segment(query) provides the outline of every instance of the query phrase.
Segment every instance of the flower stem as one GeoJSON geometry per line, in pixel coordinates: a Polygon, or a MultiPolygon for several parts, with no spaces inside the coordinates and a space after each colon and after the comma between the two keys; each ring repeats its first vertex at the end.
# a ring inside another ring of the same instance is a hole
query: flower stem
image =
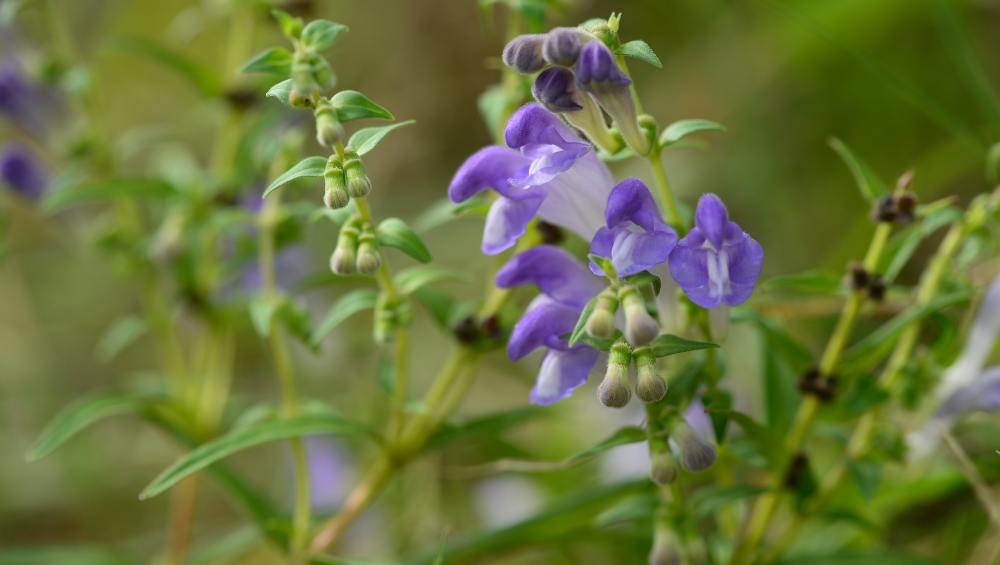
{"type": "Polygon", "coordinates": [[[996,528],[1000,528],[1000,507],[994,499],[988,485],[971,460],[968,455],[955,438],[949,431],[945,431],[942,436],[944,443],[958,463],[963,474],[972,486],[977,498],[996,528]]]}
{"type": "MultiPolygon", "coordinates": [[[[774,477],[771,491],[761,495],[749,513],[746,529],[734,548],[730,563],[734,565],[742,565],[750,560],[771,521],[780,501],[782,482],[787,474],[792,457],[799,452],[818,411],[820,400],[816,395],[808,394],[802,399],[785,443],[785,458],[774,477]]],[[[856,323],[859,312],[867,297],[862,289],[852,293],[843,307],[837,324],[820,359],[818,369],[821,375],[832,375],[856,323]]],[[[874,272],[877,268],[892,230],[892,224],[884,222],[877,225],[863,261],[863,266],[867,272],[874,272]]]]}
{"type": "Polygon", "coordinates": [[[670,224],[682,231],[686,231],[686,225],[679,211],[678,206],[667,179],[665,170],[662,160],[662,151],[658,148],[654,147],[647,157],[648,160],[653,170],[660,202],[666,209],[666,214],[670,224]]]}

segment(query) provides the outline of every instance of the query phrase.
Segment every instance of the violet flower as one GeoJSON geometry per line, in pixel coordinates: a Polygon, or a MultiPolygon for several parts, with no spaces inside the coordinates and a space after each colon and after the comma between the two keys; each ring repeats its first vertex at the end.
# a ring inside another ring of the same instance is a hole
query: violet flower
{"type": "MultiPolygon", "coordinates": [[[[629,178],[615,186],[609,197],[605,211],[606,226],[599,229],[591,242],[590,252],[601,257],[610,258],[618,276],[624,277],[644,271],[667,261],[677,242],[677,234],[662,218],[656,203],[646,186],[638,178],[629,178]]],[[[598,266],[591,261],[591,270],[596,274],[602,274],[598,266]]]]}
{"type": "Polygon", "coordinates": [[[34,153],[25,146],[17,144],[10,144],[0,150],[0,182],[10,187],[12,191],[24,198],[31,200],[38,200],[43,194],[48,183],[47,175],[34,153]]]}
{"type": "Polygon", "coordinates": [[[536,215],[548,222],[566,228],[589,241],[602,223],[601,212],[614,183],[610,171],[595,155],[590,145],[579,138],[555,116],[537,104],[528,104],[519,109],[510,119],[505,130],[505,140],[509,147],[491,146],[481,149],[466,160],[458,170],[449,187],[449,196],[453,202],[461,202],[490,187],[501,195],[491,207],[486,220],[482,245],[483,253],[493,255],[510,248],[525,231],[528,224],[536,215]]]}
{"type": "Polygon", "coordinates": [[[695,216],[696,226],[678,243],[669,256],[669,264],[671,275],[692,302],[704,308],[712,308],[724,303],[731,305],[739,305],[750,297],[761,270],[763,259],[763,250],[760,244],[743,231],[737,223],[729,221],[727,209],[716,195],[710,193],[700,197],[695,216]]]}
{"type": "Polygon", "coordinates": [[[526,312],[514,327],[508,346],[508,356],[514,361],[541,347],[546,350],[530,399],[535,404],[548,405],[565,398],[585,382],[599,355],[598,351],[587,345],[569,346],[564,336],[572,332],[586,303],[604,288],[600,280],[592,275],[583,264],[561,249],[547,245],[542,245],[516,255],[496,274],[496,285],[502,288],[509,288],[525,284],[535,284],[542,293],[529,306],[526,312]]]}
{"type": "Polygon", "coordinates": [[[615,153],[621,145],[608,128],[600,108],[591,95],[580,89],[573,71],[565,67],[555,66],[542,71],[536,78],[532,86],[532,95],[551,112],[561,114],[571,125],[580,130],[596,145],[609,154],[615,153]]]}
{"type": "Polygon", "coordinates": [[[582,89],[592,95],[617,125],[625,141],[638,153],[645,154],[650,150],[650,142],[639,126],[636,105],[629,87],[632,83],[631,79],[621,70],[610,50],[601,41],[591,41],[582,47],[575,67],[577,82],[582,89]]]}

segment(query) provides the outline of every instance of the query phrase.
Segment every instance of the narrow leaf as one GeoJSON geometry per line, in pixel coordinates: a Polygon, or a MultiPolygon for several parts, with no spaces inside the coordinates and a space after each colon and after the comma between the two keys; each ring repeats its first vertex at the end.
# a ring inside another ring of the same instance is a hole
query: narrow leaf
{"type": "Polygon", "coordinates": [[[343,296],[331,307],[317,329],[313,333],[311,342],[315,347],[338,325],[352,315],[366,309],[374,308],[377,300],[377,292],[371,289],[358,289],[343,296]]]}
{"type": "Polygon", "coordinates": [[[186,56],[167,47],[150,40],[136,37],[115,37],[110,42],[111,46],[126,52],[143,57],[160,65],[187,80],[206,96],[220,96],[223,91],[223,86],[219,78],[213,70],[186,56]]]}
{"type": "Polygon", "coordinates": [[[441,280],[454,279],[462,279],[466,278],[465,274],[457,271],[435,267],[427,266],[418,266],[403,270],[396,274],[394,278],[395,283],[402,294],[407,295],[412,293],[427,285],[441,280]]]}
{"type": "Polygon", "coordinates": [[[61,190],[52,193],[45,201],[43,206],[50,211],[56,211],[74,205],[120,198],[164,198],[176,194],[173,186],[159,179],[111,179],[104,181],[61,190]]]}
{"type": "Polygon", "coordinates": [[[356,131],[351,137],[348,143],[348,148],[360,155],[364,155],[374,149],[388,133],[398,128],[415,123],[414,119],[385,126],[366,128],[356,131]]]}
{"type": "Polygon", "coordinates": [[[696,516],[701,517],[708,517],[727,507],[746,499],[751,498],[763,493],[766,489],[750,485],[741,485],[723,486],[709,485],[698,489],[692,498],[691,505],[696,516]]]}
{"type": "Polygon", "coordinates": [[[577,323],[573,331],[570,335],[568,342],[569,347],[574,347],[586,334],[586,326],[589,318],[595,308],[597,301],[597,297],[595,296],[588,301],[581,313],[577,321],[577,323]]]}
{"type": "Polygon", "coordinates": [[[380,223],[376,229],[376,234],[380,245],[399,249],[414,259],[422,263],[428,263],[431,259],[430,252],[413,229],[402,220],[398,218],[388,218],[380,223]]]}
{"type": "Polygon", "coordinates": [[[623,55],[639,59],[657,68],[662,69],[662,63],[651,47],[645,41],[637,39],[628,42],[622,45],[621,52],[623,55]]]}
{"type": "Polygon", "coordinates": [[[510,410],[474,417],[459,423],[449,423],[444,425],[435,432],[427,442],[428,449],[439,448],[457,440],[483,434],[495,436],[512,427],[548,414],[545,410],[535,407],[523,407],[510,410]]]}
{"type": "Polygon", "coordinates": [[[201,445],[182,457],[157,477],[140,493],[139,498],[143,500],[153,497],[167,490],[188,476],[214,463],[242,450],[266,443],[314,434],[330,434],[352,437],[378,437],[371,430],[359,423],[348,420],[333,412],[325,414],[314,413],[304,414],[290,418],[268,421],[246,428],[231,432],[201,445]]]}
{"type": "Polygon", "coordinates": [[[828,142],[831,147],[841,158],[849,168],[857,186],[866,200],[872,202],[889,193],[887,185],[876,175],[868,165],[864,162],[843,142],[836,138],[831,138],[828,142]]]}
{"type": "Polygon", "coordinates": [[[274,47],[257,54],[245,63],[240,70],[241,73],[267,73],[287,76],[291,73],[292,55],[288,50],[280,47],[274,47]]]}
{"type": "Polygon", "coordinates": [[[97,353],[100,359],[106,362],[112,360],[120,353],[148,332],[148,325],[142,317],[136,316],[128,316],[115,322],[101,338],[97,345],[97,353]]]}
{"type": "Polygon", "coordinates": [[[800,273],[776,276],[764,282],[761,289],[769,292],[784,293],[798,295],[818,295],[825,296],[841,294],[843,286],[841,276],[828,271],[811,270],[800,273]]]}
{"type": "Polygon", "coordinates": [[[327,163],[327,158],[317,156],[305,158],[273,181],[264,192],[263,197],[265,197],[273,191],[296,179],[306,177],[322,177],[327,163]]]}
{"type": "Polygon", "coordinates": [[[662,334],[655,339],[649,346],[656,357],[663,357],[686,352],[719,347],[719,345],[714,343],[689,340],[670,334],[662,334]]]}
{"type": "Polygon", "coordinates": [[[726,128],[722,125],[712,121],[701,119],[688,119],[674,122],[669,125],[664,129],[659,138],[659,143],[661,147],[667,147],[676,143],[693,133],[709,131],[725,132],[726,128]]]}
{"type": "Polygon", "coordinates": [[[359,119],[372,118],[390,120],[394,119],[393,115],[385,108],[377,104],[360,92],[352,90],[345,90],[339,92],[330,99],[331,104],[336,111],[338,120],[343,123],[359,119]]]}

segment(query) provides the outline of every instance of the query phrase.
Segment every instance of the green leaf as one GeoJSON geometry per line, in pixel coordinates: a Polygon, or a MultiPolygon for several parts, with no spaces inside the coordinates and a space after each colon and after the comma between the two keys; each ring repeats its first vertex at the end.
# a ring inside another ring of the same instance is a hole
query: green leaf
{"type": "Polygon", "coordinates": [[[429,207],[416,218],[413,223],[417,232],[422,233],[443,225],[460,217],[477,215],[485,217],[487,213],[491,203],[484,195],[479,195],[460,203],[455,203],[445,197],[429,207]]]}
{"type": "Polygon", "coordinates": [[[661,147],[668,147],[677,143],[689,135],[700,132],[709,131],[725,132],[726,128],[722,125],[712,121],[701,119],[689,119],[673,122],[664,129],[659,138],[659,143],[661,147]]]}
{"type": "Polygon", "coordinates": [[[928,315],[949,306],[965,302],[971,297],[971,292],[967,290],[960,290],[938,297],[923,305],[911,307],[890,320],[858,342],[844,353],[841,362],[841,369],[848,371],[854,371],[873,366],[890,349],[901,332],[909,325],[917,322],[928,315]]]}
{"type": "Polygon", "coordinates": [[[223,84],[216,73],[211,69],[169,48],[150,40],[136,37],[121,36],[112,38],[109,43],[114,48],[146,58],[177,74],[187,80],[203,94],[212,97],[220,96],[224,90],[223,84]]]}
{"type": "Polygon", "coordinates": [[[766,491],[767,489],[750,485],[734,485],[730,486],[708,485],[698,489],[692,497],[691,504],[693,511],[697,517],[706,518],[711,516],[723,509],[746,499],[755,497],[766,491]]]}
{"type": "Polygon", "coordinates": [[[548,412],[537,407],[523,407],[515,409],[474,417],[459,423],[447,423],[440,427],[430,438],[427,443],[427,449],[436,449],[460,439],[478,435],[486,435],[495,436],[512,427],[543,416],[547,416],[548,412]]]}
{"type": "Polygon", "coordinates": [[[825,296],[841,294],[843,288],[841,276],[828,271],[811,270],[805,272],[786,275],[780,275],[767,280],[762,286],[762,290],[769,292],[784,293],[798,295],[818,295],[825,296]]]}
{"type": "Polygon", "coordinates": [[[69,565],[136,565],[141,562],[131,557],[113,550],[89,545],[75,545],[63,544],[44,546],[18,546],[13,544],[0,549],[0,565],[46,565],[50,564],[69,565]]]}
{"type": "Polygon", "coordinates": [[[295,17],[282,10],[276,8],[271,10],[272,15],[278,23],[284,36],[289,39],[299,39],[302,33],[302,29],[304,24],[301,18],[295,17]]]}
{"type": "Polygon", "coordinates": [[[661,290],[662,283],[659,277],[648,271],[643,271],[622,279],[638,288],[648,285],[653,287],[654,294],[658,296],[661,290]]]}
{"type": "Polygon", "coordinates": [[[238,558],[251,551],[254,547],[262,544],[263,540],[259,529],[247,526],[243,526],[220,536],[214,535],[212,540],[204,547],[200,547],[193,551],[190,560],[190,565],[221,565],[235,563],[238,558]]]}
{"type": "Polygon", "coordinates": [[[662,63],[651,47],[645,41],[637,39],[628,42],[622,45],[621,50],[621,54],[630,57],[639,59],[657,68],[662,69],[662,63]]]}
{"type": "Polygon", "coordinates": [[[588,301],[581,313],[578,319],[575,327],[568,340],[569,347],[574,347],[586,334],[587,336],[586,329],[587,321],[595,308],[597,301],[597,297],[595,296],[588,301]]]}
{"type": "Polygon", "coordinates": [[[837,551],[825,553],[805,553],[781,559],[775,562],[774,565],[940,565],[940,562],[930,559],[910,555],[893,550],[884,549],[864,550],[841,549],[837,551]]]}
{"type": "Polygon", "coordinates": [[[427,263],[432,259],[429,251],[415,231],[405,222],[398,218],[387,218],[380,223],[376,229],[376,233],[379,245],[391,247],[401,250],[412,258],[422,263],[427,263]]]}
{"type": "Polygon", "coordinates": [[[273,181],[264,192],[263,197],[267,196],[273,191],[294,180],[305,177],[322,177],[324,173],[328,158],[317,156],[305,158],[273,181]]]}
{"type": "Polygon", "coordinates": [[[27,454],[28,461],[35,461],[49,454],[78,433],[96,422],[111,416],[139,412],[153,402],[163,399],[161,393],[108,393],[85,398],[71,404],[58,413],[45,428],[38,439],[27,454]]]}
{"type": "Polygon", "coordinates": [[[107,330],[98,343],[96,348],[99,358],[106,362],[112,360],[120,353],[148,332],[149,328],[145,320],[139,316],[128,316],[117,321],[107,330]]]}
{"type": "Polygon", "coordinates": [[[269,97],[273,97],[277,99],[286,106],[291,106],[289,99],[291,88],[292,90],[293,83],[292,79],[286,79],[274,85],[267,91],[266,96],[269,97]]]}
{"type": "Polygon", "coordinates": [[[691,351],[714,348],[718,348],[720,346],[714,343],[689,340],[670,334],[662,334],[657,337],[649,346],[653,354],[657,357],[663,357],[691,351]]]}
{"type": "Polygon", "coordinates": [[[385,108],[377,104],[360,92],[352,90],[345,90],[337,93],[329,100],[337,114],[337,118],[340,122],[345,123],[356,120],[370,118],[393,120],[394,116],[385,108]]]}
{"type": "Polygon", "coordinates": [[[260,294],[254,297],[249,304],[249,313],[254,329],[258,336],[267,338],[270,334],[272,325],[271,321],[280,304],[278,300],[260,294]]]}
{"type": "Polygon", "coordinates": [[[777,437],[772,430],[758,422],[748,415],[735,410],[707,410],[711,413],[716,413],[726,416],[740,426],[747,438],[761,456],[762,455],[772,469],[777,467],[782,460],[783,447],[781,438],[777,437]]]}
{"type": "Polygon", "coordinates": [[[596,444],[569,457],[565,461],[575,463],[589,460],[598,455],[613,448],[623,445],[646,441],[647,438],[646,429],[636,426],[627,426],[617,430],[607,437],[596,444]]]}
{"type": "Polygon", "coordinates": [[[287,76],[291,73],[292,55],[288,50],[280,47],[274,47],[259,53],[253,57],[242,66],[240,70],[241,73],[267,73],[287,76]]]}
{"type": "Polygon", "coordinates": [[[831,147],[841,158],[849,168],[857,186],[866,200],[872,202],[889,193],[888,187],[874,172],[868,165],[859,158],[844,142],[836,138],[832,138],[827,142],[831,147]]]}
{"type": "Polygon", "coordinates": [[[850,460],[847,464],[849,475],[866,500],[871,501],[876,491],[881,480],[882,472],[881,466],[876,462],[870,459],[861,459],[857,460],[850,460]]]}
{"type": "Polygon", "coordinates": [[[345,25],[334,22],[320,19],[321,20],[314,20],[305,25],[301,34],[301,40],[304,45],[314,50],[321,51],[327,49],[333,45],[340,34],[349,28],[345,25]]]}
{"type": "Polygon", "coordinates": [[[417,266],[398,272],[394,277],[394,281],[400,292],[405,295],[409,295],[427,285],[437,281],[451,279],[465,279],[466,275],[460,272],[448,269],[429,266],[417,266]]]}
{"type": "Polygon", "coordinates": [[[321,413],[313,412],[289,418],[265,421],[259,424],[228,433],[201,445],[182,457],[153,480],[139,495],[140,500],[149,499],[167,490],[186,477],[219,461],[239,451],[266,443],[314,434],[331,434],[348,437],[363,437],[378,439],[378,435],[362,424],[348,420],[333,412],[321,413]]]}
{"type": "Polygon", "coordinates": [[[164,198],[175,195],[176,191],[170,184],[158,179],[110,179],[108,180],[52,192],[43,205],[48,211],[57,211],[73,205],[108,200],[118,198],[164,198]]]}
{"type": "Polygon", "coordinates": [[[465,318],[475,313],[476,306],[473,302],[455,300],[452,296],[429,287],[422,287],[411,294],[430,314],[435,322],[444,330],[451,333],[456,323],[465,318]]]}
{"type": "Polygon", "coordinates": [[[377,301],[377,291],[370,289],[358,289],[343,296],[329,309],[323,320],[314,332],[310,341],[314,346],[318,346],[325,337],[338,325],[352,315],[366,309],[374,308],[377,301]]]}
{"type": "Polygon", "coordinates": [[[917,225],[911,226],[890,243],[884,255],[889,258],[888,265],[879,271],[883,273],[883,278],[888,282],[894,281],[900,272],[915,252],[922,241],[931,235],[940,228],[961,220],[963,214],[958,208],[947,206],[935,210],[922,219],[917,225]]]}
{"type": "Polygon", "coordinates": [[[352,135],[348,142],[347,148],[355,152],[359,155],[363,155],[369,152],[376,147],[387,134],[398,128],[415,123],[414,119],[385,126],[365,128],[357,131],[352,135]]]}
{"type": "Polygon", "coordinates": [[[604,528],[629,522],[652,523],[656,516],[657,510],[660,505],[660,499],[655,495],[636,495],[625,499],[605,510],[595,517],[593,523],[595,527],[604,528]]]}

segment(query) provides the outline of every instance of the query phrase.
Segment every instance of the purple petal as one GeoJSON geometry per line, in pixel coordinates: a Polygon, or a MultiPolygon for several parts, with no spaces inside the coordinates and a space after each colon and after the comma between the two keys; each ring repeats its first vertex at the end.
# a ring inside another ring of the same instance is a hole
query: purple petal
{"type": "Polygon", "coordinates": [[[539,347],[561,347],[561,342],[559,338],[573,330],[580,314],[581,309],[561,304],[541,295],[528,309],[514,327],[509,341],[507,350],[509,358],[513,360],[519,359],[530,353],[539,347]]]}
{"type": "Polygon", "coordinates": [[[554,300],[569,306],[581,307],[602,289],[600,281],[590,273],[586,267],[562,249],[549,245],[541,245],[514,256],[502,267],[496,276],[496,285],[502,288],[509,288],[525,284],[535,284],[546,295],[554,300]]]}
{"type": "Polygon", "coordinates": [[[579,346],[565,351],[555,350],[549,350],[543,359],[537,378],[535,387],[531,391],[530,399],[533,404],[550,405],[569,396],[575,389],[584,384],[599,355],[598,351],[587,346],[579,346]]]}
{"type": "MultiPolygon", "coordinates": [[[[610,258],[613,246],[618,230],[613,230],[606,227],[601,227],[595,234],[591,241],[589,253],[601,257],[610,258]]],[[[592,272],[598,276],[605,276],[603,270],[594,262],[590,260],[589,265],[592,272]]]]}
{"type": "Polygon", "coordinates": [[[698,228],[693,228],[690,233],[675,246],[668,259],[671,275],[692,302],[704,308],[711,308],[716,306],[721,302],[722,294],[713,291],[708,269],[709,253],[715,253],[701,244],[705,240],[698,228]]]}
{"type": "Polygon", "coordinates": [[[537,71],[545,66],[545,60],[542,55],[542,47],[547,35],[541,34],[527,34],[515,37],[505,47],[502,53],[502,59],[505,65],[524,74],[529,74],[537,71]]]}
{"type": "Polygon", "coordinates": [[[567,170],[554,178],[544,186],[546,198],[539,210],[539,215],[542,219],[570,230],[588,242],[604,223],[603,211],[614,183],[612,175],[605,164],[599,160],[592,151],[588,151],[567,170]]]}
{"type": "Polygon", "coordinates": [[[761,245],[748,235],[744,234],[737,243],[726,242],[724,248],[728,256],[728,268],[730,291],[724,298],[727,304],[732,305],[741,304],[749,298],[759,277],[762,267],[764,253],[761,245]]]}
{"type": "Polygon", "coordinates": [[[695,222],[709,242],[717,249],[721,249],[726,235],[729,222],[727,209],[720,199],[715,194],[709,193],[702,196],[699,200],[695,215],[695,222]]]}
{"type": "MultiPolygon", "coordinates": [[[[592,151],[590,145],[580,142],[565,142],[560,138],[562,146],[554,144],[530,144],[522,147],[521,150],[524,156],[532,160],[530,166],[515,178],[511,179],[512,190],[520,191],[526,188],[535,187],[548,183],[571,168],[583,157],[592,151]]],[[[548,131],[554,133],[551,127],[548,131]]],[[[504,191],[505,196],[510,191],[504,191]]]]}
{"type": "Polygon", "coordinates": [[[576,90],[575,76],[571,70],[564,67],[551,67],[538,75],[532,86],[532,94],[548,110],[554,112],[572,112],[582,109],[576,90]]]}
{"type": "Polygon", "coordinates": [[[626,229],[619,229],[614,241],[610,256],[613,266],[619,276],[629,276],[649,269],[667,260],[677,241],[677,237],[673,230],[667,229],[650,233],[633,232],[626,229]]]}
{"type": "Polygon", "coordinates": [[[1000,366],[987,369],[984,373],[975,377],[972,382],[958,389],[945,400],[935,414],[935,418],[956,418],[965,414],[977,411],[1000,411],[1000,366]]]}
{"type": "Polygon", "coordinates": [[[526,145],[543,143],[547,144],[558,143],[560,139],[566,141],[579,141],[576,135],[556,116],[537,103],[530,103],[523,106],[512,115],[507,124],[505,131],[505,141],[510,148],[520,148],[526,145]],[[553,133],[558,134],[554,138],[553,133]]]}
{"type": "Polygon", "coordinates": [[[552,64],[570,66],[576,63],[583,44],[594,39],[592,35],[578,28],[562,27],[556,27],[549,31],[545,39],[542,50],[545,60],[552,64]]]}
{"type": "Polygon", "coordinates": [[[627,222],[633,223],[649,232],[669,227],[663,220],[656,203],[646,186],[638,178],[630,178],[623,181],[613,188],[608,200],[605,215],[607,226],[611,228],[627,222]]]}
{"type": "Polygon", "coordinates": [[[25,146],[10,144],[0,150],[0,182],[9,186],[13,191],[26,198],[33,200],[38,199],[44,191],[48,183],[47,176],[35,154],[25,146]]]}
{"type": "Polygon", "coordinates": [[[483,235],[482,250],[486,255],[495,255],[513,246],[518,238],[525,233],[527,225],[535,215],[541,202],[541,198],[536,198],[524,200],[512,200],[501,195],[491,206],[486,218],[483,235]]]}
{"type": "Polygon", "coordinates": [[[590,89],[599,84],[604,84],[620,86],[629,86],[632,81],[622,71],[618,66],[613,55],[607,47],[600,41],[591,41],[582,47],[577,61],[576,68],[578,82],[586,88],[590,89]]]}
{"type": "Polygon", "coordinates": [[[708,441],[712,441],[715,436],[714,428],[711,420],[704,406],[700,397],[696,395],[691,401],[688,407],[683,414],[683,418],[687,423],[699,436],[708,441]]]}
{"type": "MultiPolygon", "coordinates": [[[[520,174],[530,166],[531,160],[523,156],[516,151],[498,146],[488,146],[478,151],[468,158],[460,167],[452,180],[448,191],[450,199],[454,202],[463,202],[483,190],[491,187],[496,190],[505,192],[509,185],[509,179],[520,174]]],[[[525,197],[533,196],[525,192],[525,197]]]]}

